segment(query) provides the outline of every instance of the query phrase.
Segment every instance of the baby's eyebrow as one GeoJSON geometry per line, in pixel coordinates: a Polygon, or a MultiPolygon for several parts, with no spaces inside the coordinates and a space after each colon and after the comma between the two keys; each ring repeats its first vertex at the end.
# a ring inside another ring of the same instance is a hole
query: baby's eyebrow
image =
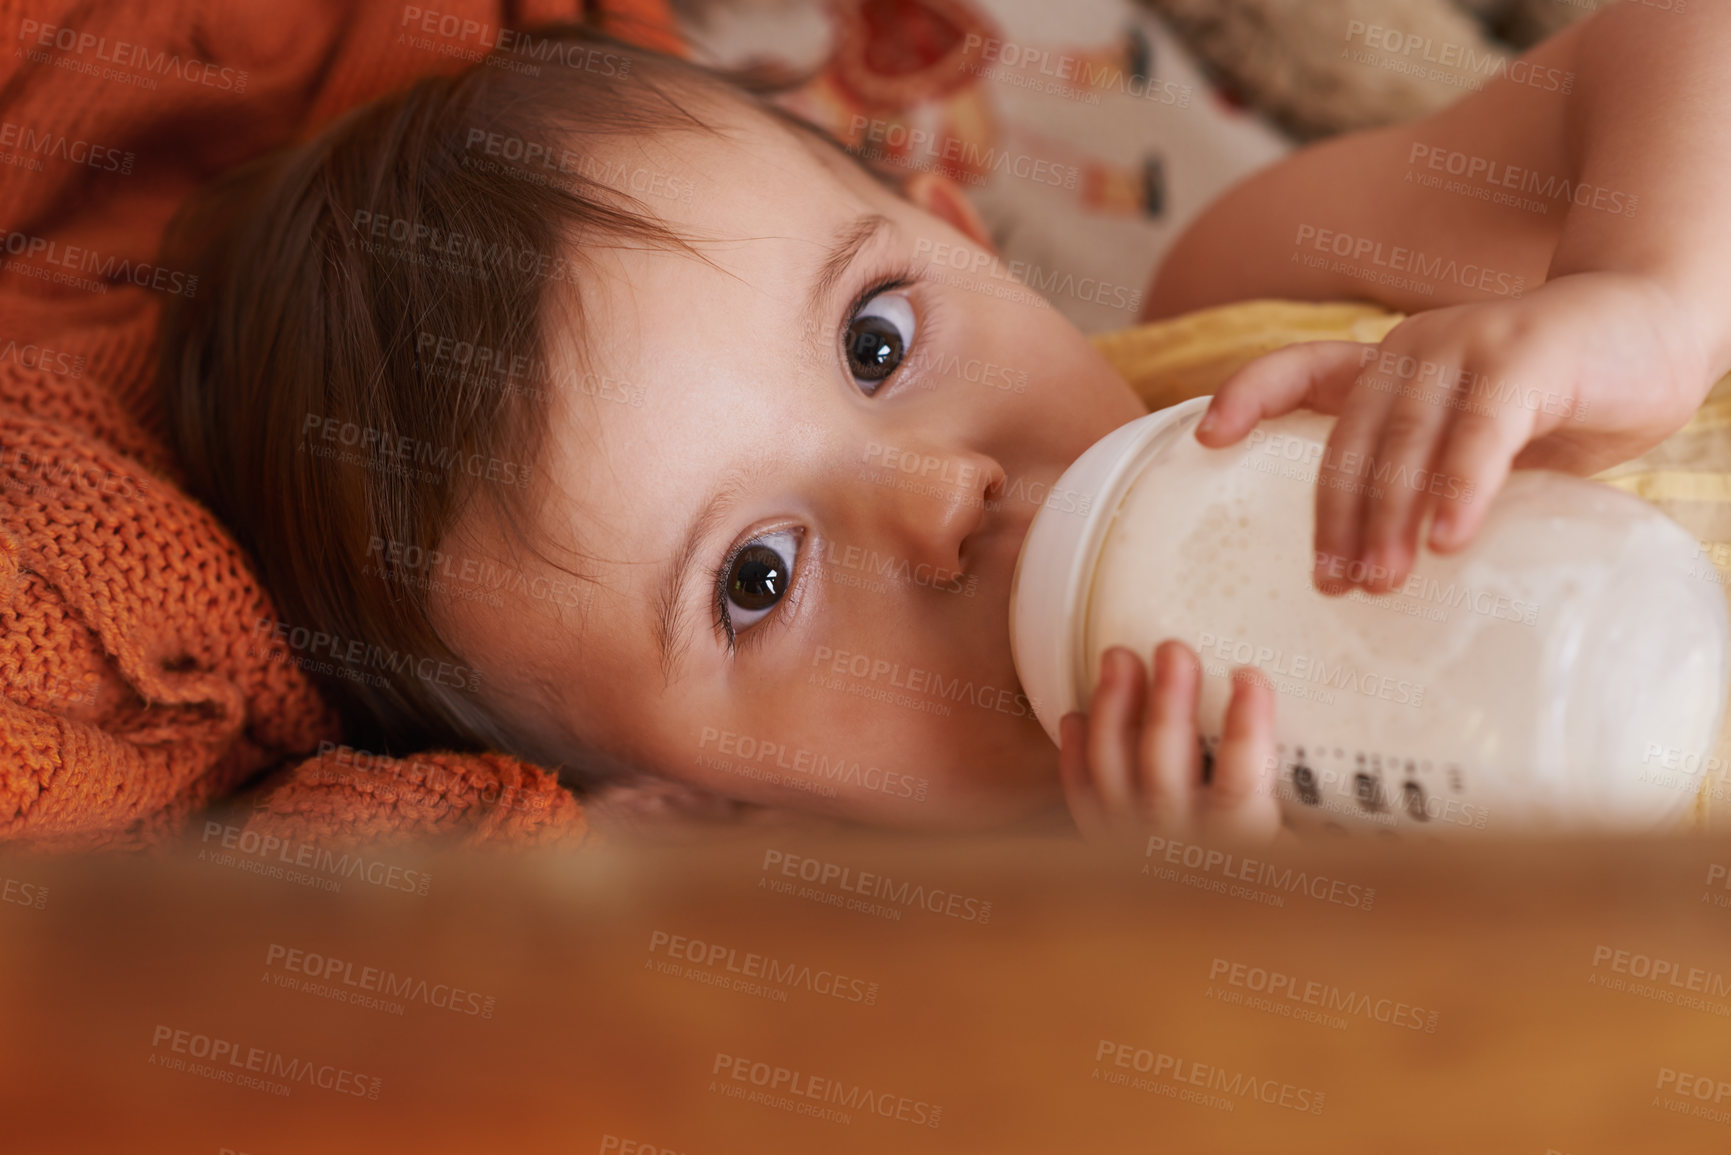
{"type": "Polygon", "coordinates": [[[806,306],[807,332],[815,331],[817,316],[824,303],[833,292],[843,275],[858,255],[882,230],[894,228],[894,224],[888,217],[877,212],[859,217],[843,227],[824,259],[813,282],[806,306]]]}

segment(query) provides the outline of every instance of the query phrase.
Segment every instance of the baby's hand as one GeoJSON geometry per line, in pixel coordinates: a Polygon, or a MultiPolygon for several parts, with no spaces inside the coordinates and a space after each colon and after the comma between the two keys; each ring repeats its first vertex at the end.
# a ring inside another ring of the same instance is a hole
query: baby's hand
{"type": "Polygon", "coordinates": [[[1470,543],[1511,468],[1542,468],[1589,475],[1641,454],[1686,423],[1710,387],[1706,348],[1673,298],[1649,278],[1613,273],[1581,273],[1551,280],[1524,299],[1446,307],[1408,317],[1377,347],[1350,342],[1312,342],[1275,351],[1242,368],[1220,388],[1196,434],[1202,444],[1216,448],[1239,441],[1261,420],[1301,406],[1339,416],[1317,475],[1315,581],[1323,592],[1340,593],[1355,585],[1375,593],[1393,589],[1408,576],[1426,515],[1434,514],[1427,543],[1434,552],[1453,552],[1470,543]]]}
{"type": "Polygon", "coordinates": [[[1250,666],[1236,669],[1222,737],[1207,769],[1195,722],[1202,670],[1197,655],[1180,641],[1168,640],[1154,649],[1154,677],[1150,683],[1138,655],[1119,645],[1106,650],[1089,713],[1068,713],[1060,721],[1060,772],[1070,812],[1084,835],[1093,841],[1138,840],[1151,834],[1267,842],[1280,830],[1280,813],[1273,791],[1275,757],[1273,687],[1250,666]]]}

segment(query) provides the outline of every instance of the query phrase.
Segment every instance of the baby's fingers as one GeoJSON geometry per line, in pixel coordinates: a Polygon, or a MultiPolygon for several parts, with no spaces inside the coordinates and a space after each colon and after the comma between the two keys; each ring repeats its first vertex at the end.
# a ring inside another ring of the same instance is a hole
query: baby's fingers
{"type": "Polygon", "coordinates": [[[1088,756],[1092,784],[1110,820],[1131,811],[1137,791],[1136,740],[1142,717],[1145,674],[1141,660],[1127,647],[1111,646],[1102,656],[1102,674],[1088,716],[1088,756]]]}
{"type": "Polygon", "coordinates": [[[1490,504],[1508,476],[1513,462],[1533,433],[1535,416],[1523,407],[1508,407],[1490,411],[1464,412],[1457,420],[1438,462],[1436,479],[1449,488],[1438,500],[1427,540],[1431,550],[1448,553],[1466,546],[1478,532],[1490,504]]]}
{"type": "Polygon", "coordinates": [[[1144,677],[1141,661],[1125,647],[1111,647],[1102,655],[1101,672],[1087,714],[1071,713],[1060,720],[1060,775],[1069,808],[1084,836],[1093,841],[1113,835],[1126,826],[1125,817],[1136,813],[1136,734],[1140,727],[1144,677]]]}
{"type": "Polygon", "coordinates": [[[1135,653],[1119,645],[1107,649],[1088,713],[1073,712],[1060,719],[1060,777],[1070,812],[1082,834],[1091,841],[1138,840],[1149,833],[1189,835],[1199,825],[1208,833],[1245,840],[1265,840],[1279,829],[1279,811],[1271,788],[1275,746],[1273,687],[1254,669],[1237,669],[1210,781],[1204,784],[1196,715],[1201,689],[1202,666],[1194,651],[1177,640],[1167,640],[1154,649],[1152,676],[1147,678],[1135,653]]]}
{"type": "MultiPolygon", "coordinates": [[[[1385,409],[1371,454],[1361,464],[1350,470],[1351,492],[1333,494],[1335,502],[1351,512],[1337,515],[1356,519],[1361,526],[1360,554],[1366,576],[1363,587],[1375,593],[1393,589],[1406,579],[1417,552],[1420,526],[1433,501],[1440,501],[1446,493],[1441,474],[1431,474],[1430,468],[1450,434],[1451,408],[1419,395],[1403,394],[1385,409]]],[[[1329,493],[1319,494],[1319,519],[1329,493]]]]}
{"type": "Polygon", "coordinates": [[[1231,696],[1223,722],[1222,737],[1216,749],[1210,785],[1203,793],[1201,821],[1209,834],[1244,841],[1267,841],[1280,829],[1280,810],[1272,788],[1276,762],[1274,689],[1265,676],[1248,666],[1233,670],[1231,696]]]}
{"type": "Polygon", "coordinates": [[[1088,718],[1083,712],[1073,712],[1060,718],[1060,778],[1068,809],[1079,830],[1088,841],[1098,841],[1107,833],[1108,827],[1105,809],[1090,779],[1087,757],[1088,718]]]}
{"type": "Polygon", "coordinates": [[[1140,746],[1140,787],[1147,824],[1157,833],[1170,833],[1182,828],[1190,817],[1201,774],[1201,756],[1195,720],[1201,680],[1200,660],[1184,643],[1169,639],[1156,647],[1153,657],[1154,676],[1149,681],[1140,746]]]}
{"type": "Polygon", "coordinates": [[[1279,416],[1303,406],[1329,414],[1339,414],[1362,365],[1365,349],[1375,347],[1348,341],[1318,341],[1291,345],[1260,357],[1235,372],[1216,392],[1195,432],[1199,442],[1214,449],[1234,444],[1265,418],[1279,416]]]}

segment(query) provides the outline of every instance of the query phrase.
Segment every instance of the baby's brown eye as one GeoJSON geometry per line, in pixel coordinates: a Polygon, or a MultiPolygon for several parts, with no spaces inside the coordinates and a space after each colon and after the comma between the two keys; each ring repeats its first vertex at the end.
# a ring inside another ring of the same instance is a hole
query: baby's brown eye
{"type": "Polygon", "coordinates": [[[885,292],[872,297],[850,323],[845,338],[845,347],[850,371],[859,384],[882,382],[900,365],[914,336],[915,322],[911,303],[901,293],[885,292]]]}
{"type": "Polygon", "coordinates": [[[748,611],[765,609],[774,604],[784,591],[787,576],[781,557],[766,546],[754,544],[747,547],[735,561],[729,577],[729,597],[735,604],[748,611]]]}
{"type": "Polygon", "coordinates": [[[745,629],[771,611],[787,591],[793,574],[793,560],[797,553],[799,532],[789,530],[765,534],[751,541],[735,555],[724,577],[727,623],[735,633],[745,629]]]}

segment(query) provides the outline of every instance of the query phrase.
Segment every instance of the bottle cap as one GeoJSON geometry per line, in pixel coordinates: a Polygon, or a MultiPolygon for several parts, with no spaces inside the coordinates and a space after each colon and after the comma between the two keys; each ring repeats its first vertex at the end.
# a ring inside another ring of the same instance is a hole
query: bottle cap
{"type": "Polygon", "coordinates": [[[1174,437],[1189,434],[1212,398],[1204,395],[1154,412],[1123,425],[1088,448],[1059,479],[1056,490],[1090,496],[1085,513],[1047,504],[1034,517],[1019,553],[1010,593],[1010,636],[1013,660],[1025,694],[1053,744],[1059,743],[1059,718],[1072,711],[1085,710],[1090,671],[1084,668],[1087,600],[1096,561],[1122,499],[1147,460],[1174,437]]]}

